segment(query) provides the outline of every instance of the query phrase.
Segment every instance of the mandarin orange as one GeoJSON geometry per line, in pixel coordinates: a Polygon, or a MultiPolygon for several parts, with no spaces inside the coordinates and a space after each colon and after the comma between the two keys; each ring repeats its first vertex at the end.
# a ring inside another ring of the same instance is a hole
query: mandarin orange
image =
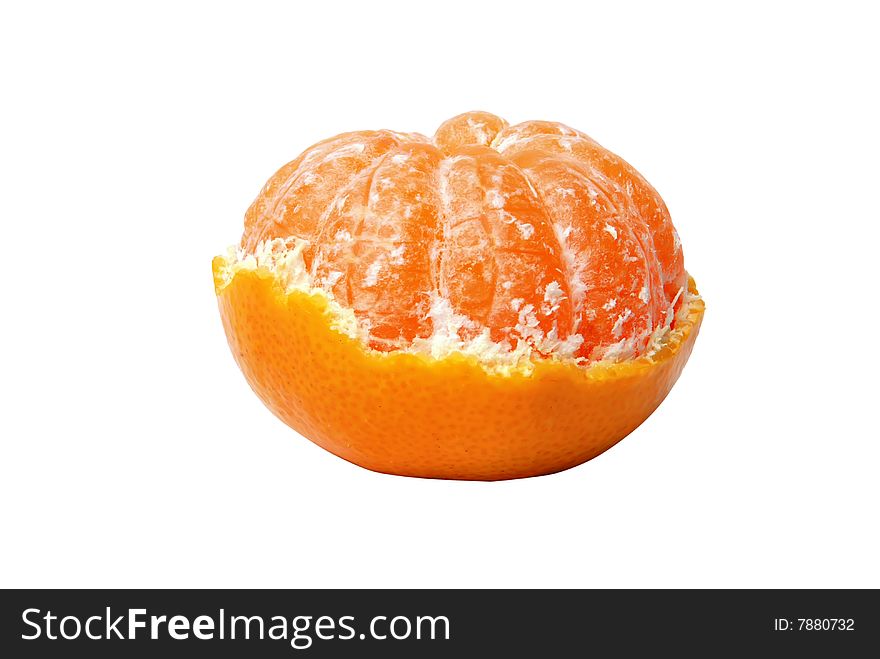
{"type": "Polygon", "coordinates": [[[236,359],[253,389],[273,412],[294,429],[334,454],[372,470],[414,476],[489,480],[546,474],[584,462],[612,446],[643,422],[670,391],[690,353],[702,319],[703,303],[685,270],[680,241],[661,197],[633,167],[582,133],[556,122],[530,121],[511,126],[491,113],[470,112],[444,122],[432,138],[387,130],[346,133],[315,144],[272,176],[247,212],[241,245],[214,259],[215,286],[226,333],[236,359]]]}

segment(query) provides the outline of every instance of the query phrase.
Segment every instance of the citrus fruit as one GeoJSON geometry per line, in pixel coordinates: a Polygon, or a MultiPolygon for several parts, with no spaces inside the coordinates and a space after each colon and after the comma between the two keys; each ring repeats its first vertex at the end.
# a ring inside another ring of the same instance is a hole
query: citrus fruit
{"type": "Polygon", "coordinates": [[[493,480],[546,474],[574,466],[600,454],[639,426],[668,394],[690,354],[705,305],[684,268],[680,241],[661,197],[634,168],[584,134],[559,123],[532,120],[514,126],[487,112],[469,112],[444,122],[433,137],[385,130],[345,133],[316,144],[273,174],[247,212],[242,241],[212,263],[222,321],[234,356],[253,390],[281,420],[328,451],[371,470],[409,476],[493,480]]]}

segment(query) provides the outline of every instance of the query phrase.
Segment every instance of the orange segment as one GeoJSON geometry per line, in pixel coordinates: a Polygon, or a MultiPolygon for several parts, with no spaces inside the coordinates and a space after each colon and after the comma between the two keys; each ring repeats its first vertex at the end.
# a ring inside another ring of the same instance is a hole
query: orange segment
{"type": "Polygon", "coordinates": [[[501,118],[487,112],[475,111],[461,114],[446,121],[438,128],[434,136],[433,142],[439,149],[448,154],[464,146],[487,146],[491,144],[498,133],[507,126],[507,122],[501,118]]]}
{"type": "Polygon", "coordinates": [[[427,320],[433,288],[431,248],[438,240],[436,187],[433,183],[440,157],[439,152],[429,144],[408,143],[392,154],[386,154],[376,166],[364,172],[327,213],[315,242],[316,255],[313,270],[317,278],[371,327],[372,347],[379,349],[398,349],[418,336],[429,336],[432,327],[427,320]]]}
{"type": "Polygon", "coordinates": [[[440,214],[444,224],[445,244],[438,258],[440,294],[449,299],[453,310],[476,322],[477,328],[469,328],[469,339],[483,327],[488,327],[493,340],[515,343],[517,339],[533,343],[540,333],[541,338],[552,332],[565,338],[572,327],[568,284],[563,274],[555,237],[542,203],[521,170],[490,149],[471,148],[457,150],[440,172],[440,214]]]}

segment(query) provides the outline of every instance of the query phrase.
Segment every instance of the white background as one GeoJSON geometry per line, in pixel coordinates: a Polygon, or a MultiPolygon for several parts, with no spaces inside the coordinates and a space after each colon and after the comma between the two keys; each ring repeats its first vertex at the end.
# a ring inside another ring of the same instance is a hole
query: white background
{"type": "Polygon", "coordinates": [[[212,3],[5,4],[0,15],[2,228],[0,586],[340,587],[344,586],[745,587],[880,587],[877,291],[880,152],[876,24],[865,3],[765,3],[731,6],[553,2],[239,3],[238,8],[212,3]],[[311,143],[341,131],[384,127],[430,133],[445,118],[469,109],[487,109],[515,122],[535,118],[563,121],[588,133],[635,164],[665,197],[684,243],[686,264],[708,301],[704,327],[683,377],[659,411],[624,442],[592,462],[558,475],[499,484],[416,480],[375,474],[339,460],[295,434],[262,407],[231,359],[216,308],[209,261],[240,236],[244,211],[269,175],[311,143]]]}

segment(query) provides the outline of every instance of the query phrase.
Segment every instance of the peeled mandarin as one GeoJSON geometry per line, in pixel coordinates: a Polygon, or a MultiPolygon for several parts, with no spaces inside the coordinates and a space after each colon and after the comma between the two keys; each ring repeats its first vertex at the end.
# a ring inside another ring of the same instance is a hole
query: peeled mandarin
{"type": "Polygon", "coordinates": [[[687,359],[702,318],[703,304],[684,268],[681,244],[662,198],[634,168],[584,134],[558,123],[532,120],[514,126],[487,112],[467,112],[443,123],[433,137],[383,130],[345,133],[313,145],[271,177],[247,212],[241,245],[214,261],[216,289],[226,332],[236,358],[252,387],[272,411],[297,431],[341,457],[373,470],[404,475],[468,479],[498,479],[536,475],[565,469],[600,454],[638,426],[667,395],[687,359]]]}

